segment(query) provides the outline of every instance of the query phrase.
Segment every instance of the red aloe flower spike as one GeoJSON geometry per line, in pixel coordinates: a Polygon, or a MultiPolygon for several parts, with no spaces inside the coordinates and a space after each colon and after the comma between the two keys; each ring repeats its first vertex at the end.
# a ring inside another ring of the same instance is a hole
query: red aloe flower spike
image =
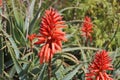
{"type": "Polygon", "coordinates": [[[62,46],[62,41],[66,41],[65,34],[61,29],[65,27],[65,23],[66,22],[62,21],[62,16],[60,16],[60,15],[57,11],[52,8],[49,8],[51,9],[45,11],[45,14],[43,18],[42,16],[42,21],[40,26],[40,30],[39,33],[40,31],[40,36],[37,36],[38,40],[38,41],[34,43],[36,44],[42,44],[43,42],[43,45],[39,53],[40,60],[40,64],[44,63],[45,62],[49,62],[49,60],[51,60],[54,54],[55,53],[60,50],[61,50],[62,46]]]}
{"type": "Polygon", "coordinates": [[[2,0],[0,0],[0,8],[2,5],[2,0]]]}
{"type": "Polygon", "coordinates": [[[91,32],[92,33],[93,32],[92,28],[92,24],[91,20],[87,15],[84,20],[84,21],[81,31],[82,29],[82,36],[86,38],[86,42],[89,38],[91,42],[92,40],[91,32]]]}
{"type": "Polygon", "coordinates": [[[104,49],[103,51],[99,52],[96,53],[95,56],[94,60],[92,62],[89,66],[88,68],[89,72],[90,73],[86,73],[86,78],[87,76],[86,80],[95,80],[93,79],[98,80],[113,80],[110,76],[110,75],[105,72],[108,70],[113,70],[113,68],[111,62],[112,61],[110,57],[108,55],[108,51],[107,53],[104,49]]]}

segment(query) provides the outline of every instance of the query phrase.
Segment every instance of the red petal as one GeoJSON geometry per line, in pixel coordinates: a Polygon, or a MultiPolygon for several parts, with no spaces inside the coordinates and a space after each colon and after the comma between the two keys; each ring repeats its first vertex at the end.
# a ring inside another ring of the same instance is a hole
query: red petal
{"type": "Polygon", "coordinates": [[[60,41],[56,41],[56,45],[57,43],[61,48],[62,46],[62,42],[60,41]]]}
{"type": "Polygon", "coordinates": [[[45,46],[42,46],[41,51],[40,49],[39,56],[42,57],[43,57],[45,48],[45,46]]]}
{"type": "Polygon", "coordinates": [[[40,64],[43,64],[44,57],[43,59],[41,56],[40,60],[40,64]]]}
{"type": "Polygon", "coordinates": [[[54,43],[51,43],[52,47],[52,52],[53,54],[56,50],[55,51],[55,47],[54,43]]]}
{"type": "Polygon", "coordinates": [[[46,57],[46,62],[49,62],[51,52],[50,54],[50,48],[48,48],[48,53],[46,57]]]}
{"type": "Polygon", "coordinates": [[[56,51],[57,50],[61,50],[61,47],[58,45],[60,44],[54,43],[56,51]]]}
{"type": "Polygon", "coordinates": [[[47,44],[45,46],[44,55],[45,61],[48,54],[49,44],[47,44]]]}
{"type": "Polygon", "coordinates": [[[61,25],[65,23],[65,21],[60,21],[55,23],[56,25],[60,25],[61,23],[61,25]]]}
{"type": "Polygon", "coordinates": [[[98,75],[96,80],[100,80],[100,75],[99,77],[98,75]]]}
{"type": "Polygon", "coordinates": [[[45,42],[47,40],[43,37],[39,37],[38,41],[33,44],[40,44],[45,42]]]}
{"type": "Polygon", "coordinates": [[[54,34],[57,35],[65,35],[65,32],[62,32],[61,30],[58,30],[54,31],[54,34]]]}
{"type": "Polygon", "coordinates": [[[50,33],[43,31],[45,32],[41,31],[40,33],[45,36],[48,36],[49,34],[50,33]]]}
{"type": "Polygon", "coordinates": [[[99,74],[102,80],[106,80],[105,79],[102,73],[100,71],[99,74]]]}

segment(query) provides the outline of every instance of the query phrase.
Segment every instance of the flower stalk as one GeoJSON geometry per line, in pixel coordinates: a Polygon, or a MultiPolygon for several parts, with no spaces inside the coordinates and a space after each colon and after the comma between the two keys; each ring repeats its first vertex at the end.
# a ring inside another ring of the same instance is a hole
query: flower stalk
{"type": "Polygon", "coordinates": [[[52,66],[51,60],[50,58],[48,65],[48,80],[52,79],[51,78],[51,66],[52,68],[51,64],[52,66]]]}

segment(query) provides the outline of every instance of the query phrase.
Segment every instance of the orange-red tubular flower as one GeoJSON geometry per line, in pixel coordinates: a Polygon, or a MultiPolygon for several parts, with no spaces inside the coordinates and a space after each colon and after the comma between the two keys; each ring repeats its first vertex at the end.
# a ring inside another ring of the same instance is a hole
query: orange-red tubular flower
{"type": "Polygon", "coordinates": [[[33,40],[36,36],[36,34],[30,34],[32,35],[28,35],[28,39],[29,39],[31,43],[33,40]]]}
{"type": "Polygon", "coordinates": [[[92,40],[91,32],[92,33],[93,32],[92,28],[92,24],[91,20],[87,15],[84,19],[84,22],[82,28],[82,37],[83,35],[86,39],[86,40],[90,39],[91,42],[92,40]]]}
{"type": "Polygon", "coordinates": [[[105,72],[108,70],[113,70],[111,63],[112,60],[111,59],[108,55],[108,51],[107,53],[104,49],[103,51],[99,52],[96,53],[95,56],[94,60],[92,62],[89,66],[88,68],[89,72],[90,73],[86,73],[86,80],[113,80],[110,76],[110,75],[105,72]]]}
{"type": "Polygon", "coordinates": [[[28,38],[30,42],[31,50],[33,47],[33,41],[36,37],[36,34],[30,34],[32,35],[28,35],[28,38]]]}
{"type": "Polygon", "coordinates": [[[2,0],[0,0],[0,8],[2,5],[2,0]]]}
{"type": "Polygon", "coordinates": [[[61,28],[64,28],[65,27],[65,23],[66,22],[62,21],[62,18],[58,12],[52,8],[49,8],[51,9],[45,11],[45,14],[43,18],[42,16],[42,21],[40,27],[40,35],[36,37],[38,37],[38,41],[34,43],[36,44],[40,44],[44,43],[40,51],[39,50],[40,64],[41,64],[45,62],[48,62],[53,57],[54,53],[55,53],[59,50],[61,50],[62,46],[62,41],[66,41],[65,34],[66,33],[62,32],[61,28]]]}

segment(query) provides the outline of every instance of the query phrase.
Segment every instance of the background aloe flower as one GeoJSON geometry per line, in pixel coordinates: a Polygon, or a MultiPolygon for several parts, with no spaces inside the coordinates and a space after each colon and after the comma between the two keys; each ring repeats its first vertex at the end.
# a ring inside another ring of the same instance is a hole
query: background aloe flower
{"type": "Polygon", "coordinates": [[[111,63],[112,60],[111,59],[108,55],[108,51],[107,53],[104,49],[103,51],[99,52],[96,53],[95,56],[94,60],[92,62],[89,66],[88,68],[89,72],[89,73],[86,74],[86,78],[87,76],[86,80],[113,80],[110,76],[110,75],[105,72],[108,70],[113,70],[111,63]]]}
{"type": "Polygon", "coordinates": [[[51,9],[45,11],[45,14],[43,18],[42,17],[42,21],[40,27],[40,35],[38,37],[38,41],[34,44],[40,44],[44,43],[44,44],[41,49],[39,53],[40,61],[41,64],[45,62],[47,62],[53,57],[54,53],[55,53],[59,50],[61,50],[62,45],[62,41],[66,41],[65,34],[66,33],[62,32],[60,28],[64,28],[65,27],[64,22],[63,20],[62,22],[62,18],[58,12],[52,8],[49,8],[51,9]]]}
{"type": "Polygon", "coordinates": [[[84,19],[84,22],[82,28],[82,37],[83,35],[86,39],[86,40],[90,39],[91,42],[92,40],[91,32],[92,33],[93,32],[92,28],[92,24],[91,20],[87,15],[84,19]]]}
{"type": "Polygon", "coordinates": [[[32,35],[28,35],[28,40],[29,38],[30,43],[31,51],[33,47],[33,41],[36,37],[36,34],[30,34],[32,35]]]}
{"type": "Polygon", "coordinates": [[[2,5],[2,0],[0,0],[0,8],[2,5]]]}
{"type": "Polygon", "coordinates": [[[33,40],[36,36],[36,34],[30,34],[32,35],[28,35],[28,39],[29,39],[31,43],[33,40]]]}

